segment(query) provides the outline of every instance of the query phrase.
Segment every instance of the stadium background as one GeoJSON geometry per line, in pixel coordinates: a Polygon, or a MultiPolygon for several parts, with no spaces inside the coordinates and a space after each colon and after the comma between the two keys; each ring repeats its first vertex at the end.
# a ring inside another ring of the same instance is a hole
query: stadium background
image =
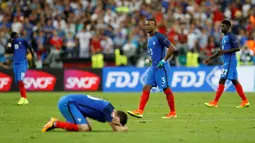
{"type": "Polygon", "coordinates": [[[255,0],[117,0],[0,0],[0,91],[6,91],[0,93],[0,139],[1,143],[23,142],[27,143],[32,142],[43,143],[48,142],[79,143],[84,142],[137,143],[143,142],[154,143],[163,142],[184,143],[232,143],[255,142],[254,136],[255,132],[254,128],[255,111],[253,106],[255,99],[254,93],[246,93],[255,91],[255,68],[254,64],[255,40],[255,0]],[[171,75],[171,87],[174,91],[176,107],[178,118],[171,120],[164,120],[160,119],[169,110],[163,93],[158,88],[154,88],[142,119],[129,118],[128,124],[129,132],[121,134],[112,133],[108,125],[99,123],[92,120],[93,131],[89,133],[74,133],[57,130],[43,134],[40,129],[52,116],[64,121],[64,119],[57,107],[57,101],[61,96],[71,93],[80,93],[89,94],[110,101],[117,108],[125,111],[137,108],[145,73],[149,62],[146,45],[146,35],[144,31],[144,20],[151,17],[155,18],[158,24],[158,31],[166,35],[176,46],[178,50],[169,62],[172,66],[171,75]],[[245,109],[235,109],[236,105],[240,104],[240,100],[230,83],[226,83],[226,90],[231,92],[224,93],[217,109],[208,109],[202,104],[211,100],[216,95],[214,91],[217,85],[220,72],[221,59],[216,59],[209,67],[200,63],[220,46],[219,22],[225,18],[231,19],[233,26],[233,31],[237,36],[242,49],[238,54],[239,63],[238,70],[241,83],[252,106],[245,109]],[[37,69],[28,71],[24,81],[27,89],[32,92],[27,93],[30,104],[26,106],[17,106],[16,103],[20,95],[14,82],[11,66],[11,57],[4,54],[4,47],[8,38],[8,33],[12,30],[17,31],[22,36],[29,40],[37,54],[37,69]]]}
{"type": "MultiPolygon", "coordinates": [[[[158,31],[164,34],[178,49],[170,59],[170,64],[174,67],[182,67],[180,68],[173,68],[172,85],[174,91],[214,91],[220,74],[220,68],[209,67],[202,64],[202,61],[213,53],[220,45],[222,36],[219,31],[220,22],[225,18],[230,19],[233,25],[232,32],[237,35],[241,47],[241,51],[237,53],[239,68],[239,76],[245,91],[255,91],[255,80],[248,79],[255,79],[255,69],[251,68],[255,61],[254,55],[255,51],[255,19],[254,0],[220,0],[216,1],[210,0],[199,0],[193,1],[181,0],[177,1],[165,0],[146,0],[142,1],[128,0],[107,0],[103,1],[97,0],[19,0],[2,0],[0,7],[0,52],[1,82],[0,90],[4,91],[13,90],[17,90],[12,80],[11,63],[11,57],[5,54],[5,47],[8,37],[9,31],[17,31],[21,36],[30,41],[32,46],[37,54],[37,68],[39,69],[35,75],[33,71],[27,73],[25,81],[28,90],[72,90],[115,91],[140,91],[143,83],[143,77],[146,67],[150,64],[149,55],[147,54],[146,41],[147,37],[144,31],[144,21],[148,18],[155,18],[158,26],[158,31]],[[66,68],[73,69],[79,69],[79,71],[68,72],[66,68]],[[67,82],[74,82],[66,89],[67,82]],[[50,85],[53,80],[55,85],[50,85]]],[[[221,61],[219,57],[211,63],[211,66],[221,65],[221,61]]],[[[234,88],[229,87],[228,91],[234,91],[234,88]]]]}

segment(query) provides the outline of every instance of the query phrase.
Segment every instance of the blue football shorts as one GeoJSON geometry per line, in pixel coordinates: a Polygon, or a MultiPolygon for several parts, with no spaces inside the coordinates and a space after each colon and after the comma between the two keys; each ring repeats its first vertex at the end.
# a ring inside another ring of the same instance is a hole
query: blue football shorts
{"type": "Polygon", "coordinates": [[[157,87],[157,85],[160,89],[164,89],[170,87],[170,66],[169,64],[165,64],[162,68],[158,69],[160,68],[155,68],[151,66],[149,67],[145,80],[145,84],[148,85],[152,85],[150,86],[157,87]]]}

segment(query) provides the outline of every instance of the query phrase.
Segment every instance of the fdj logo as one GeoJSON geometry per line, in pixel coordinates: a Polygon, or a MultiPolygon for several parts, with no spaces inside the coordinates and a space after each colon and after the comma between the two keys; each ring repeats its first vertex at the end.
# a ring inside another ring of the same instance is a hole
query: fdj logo
{"type": "Polygon", "coordinates": [[[179,83],[180,85],[180,86],[185,88],[190,87],[201,87],[204,83],[206,73],[203,71],[194,72],[188,71],[178,71],[173,73],[173,77],[171,86],[173,87],[177,87],[179,83]]]}
{"type": "MultiPolygon", "coordinates": [[[[213,69],[206,77],[206,81],[210,86],[210,87],[216,91],[218,86],[219,81],[221,77],[221,75],[225,75],[227,74],[227,70],[224,70],[223,68],[223,70],[219,67],[218,66],[214,68],[213,69]]],[[[230,87],[232,83],[230,81],[226,81],[225,86],[225,90],[226,90],[230,87]]]]}
{"type": "Polygon", "coordinates": [[[140,73],[136,71],[130,72],[132,73],[121,71],[123,72],[109,72],[107,76],[106,83],[106,87],[108,88],[112,86],[113,83],[114,85],[114,86],[118,88],[122,88],[127,87],[132,88],[136,87],[139,81],[139,79],[140,73]]]}

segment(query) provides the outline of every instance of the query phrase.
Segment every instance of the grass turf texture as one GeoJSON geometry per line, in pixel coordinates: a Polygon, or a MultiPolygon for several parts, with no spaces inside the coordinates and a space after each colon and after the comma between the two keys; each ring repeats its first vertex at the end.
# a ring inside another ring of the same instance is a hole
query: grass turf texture
{"type": "MultiPolygon", "coordinates": [[[[255,142],[255,111],[253,105],[255,98],[254,94],[246,94],[251,103],[251,107],[243,109],[236,109],[235,106],[240,104],[241,100],[236,93],[224,93],[219,103],[219,108],[208,108],[204,106],[204,102],[207,102],[214,98],[214,93],[175,93],[176,106],[178,118],[170,120],[168,119],[161,119],[169,110],[163,93],[152,93],[144,114],[144,118],[140,119],[134,118],[129,116],[129,120],[127,125],[130,131],[126,133],[112,133],[109,125],[100,123],[92,120],[92,125],[93,131],[88,133],[67,132],[58,128],[52,132],[42,133],[40,128],[52,117],[56,117],[61,120],[64,120],[57,108],[57,100],[68,92],[32,92],[28,93],[30,104],[21,106],[15,105],[19,98],[19,93],[15,92],[8,93],[0,93],[0,107],[1,111],[0,118],[0,143],[6,143],[17,142],[21,143],[25,142],[27,143],[32,142],[43,143],[48,142],[75,143],[88,142],[99,143],[103,142],[108,143],[132,143],[169,142],[173,143],[177,142],[192,143],[228,143],[255,142]]],[[[125,110],[136,109],[140,98],[140,93],[105,93],[95,92],[90,94],[94,96],[99,97],[112,102],[116,109],[125,110]]]]}

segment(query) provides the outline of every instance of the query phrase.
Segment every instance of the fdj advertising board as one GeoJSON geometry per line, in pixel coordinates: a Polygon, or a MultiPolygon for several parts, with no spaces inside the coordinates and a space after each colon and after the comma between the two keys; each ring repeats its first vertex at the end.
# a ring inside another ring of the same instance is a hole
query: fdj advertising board
{"type": "MultiPolygon", "coordinates": [[[[191,68],[179,67],[181,68],[173,67],[171,69],[170,76],[171,83],[171,87],[173,91],[182,92],[206,92],[215,91],[217,88],[221,73],[222,72],[220,66],[210,67],[191,68]]],[[[121,68],[103,68],[103,91],[108,92],[138,92],[142,90],[146,76],[146,72],[147,72],[146,68],[130,68],[125,67],[121,68]]],[[[254,67],[242,67],[238,68],[239,81],[243,84],[244,90],[249,92],[254,91],[254,67]]],[[[232,85],[231,81],[226,81],[225,91],[233,91],[235,90],[232,85]]],[[[161,91],[154,87],[153,91],[161,91]]]]}

